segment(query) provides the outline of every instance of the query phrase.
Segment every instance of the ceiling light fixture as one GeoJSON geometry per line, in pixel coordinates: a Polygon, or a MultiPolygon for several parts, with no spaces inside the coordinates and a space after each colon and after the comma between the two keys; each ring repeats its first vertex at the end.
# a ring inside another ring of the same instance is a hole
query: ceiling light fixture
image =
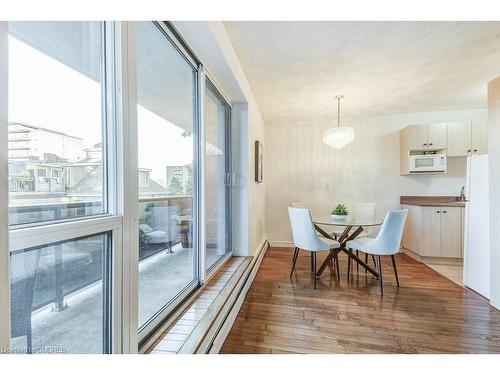
{"type": "Polygon", "coordinates": [[[328,129],[324,132],[323,141],[328,145],[338,150],[344,147],[348,144],[353,141],[354,137],[354,128],[350,127],[340,127],[340,101],[343,97],[343,94],[335,97],[337,101],[338,113],[337,120],[337,127],[328,129]]]}

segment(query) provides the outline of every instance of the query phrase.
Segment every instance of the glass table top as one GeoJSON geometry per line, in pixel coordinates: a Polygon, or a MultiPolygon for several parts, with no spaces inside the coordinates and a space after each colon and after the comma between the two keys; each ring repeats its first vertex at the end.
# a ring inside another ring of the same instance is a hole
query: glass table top
{"type": "Polygon", "coordinates": [[[363,227],[372,226],[377,226],[382,224],[384,220],[377,218],[359,218],[348,216],[344,219],[334,219],[329,215],[319,215],[313,217],[313,223],[321,225],[344,226],[359,226],[363,227]]]}

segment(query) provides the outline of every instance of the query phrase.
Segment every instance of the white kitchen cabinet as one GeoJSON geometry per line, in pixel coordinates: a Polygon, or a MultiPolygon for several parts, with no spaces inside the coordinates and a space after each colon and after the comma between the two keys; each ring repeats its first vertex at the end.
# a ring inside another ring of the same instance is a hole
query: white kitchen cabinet
{"type": "Polygon", "coordinates": [[[421,259],[430,258],[462,258],[463,254],[463,207],[457,207],[428,206],[408,205],[402,205],[402,208],[408,208],[408,215],[403,234],[402,246],[421,259]]]}
{"type": "Polygon", "coordinates": [[[471,122],[454,122],[452,123],[448,123],[447,144],[447,155],[451,157],[462,156],[468,156],[472,150],[471,143],[471,122]]]}
{"type": "Polygon", "coordinates": [[[435,123],[427,125],[427,148],[430,150],[439,150],[447,148],[447,123],[435,123]]]}
{"type": "Polygon", "coordinates": [[[447,155],[451,157],[460,156],[467,156],[485,154],[487,153],[487,123],[482,121],[474,122],[458,122],[448,123],[447,138],[447,155]]]}
{"type": "MultiPolygon", "coordinates": [[[[446,149],[447,137],[447,123],[434,123],[436,124],[416,125],[407,126],[400,131],[400,174],[405,175],[409,174],[409,161],[410,151],[420,151],[441,150],[446,149]]],[[[442,174],[443,172],[428,173],[431,174],[442,174]]]]}
{"type": "Polygon", "coordinates": [[[488,154],[488,125],[486,121],[481,121],[479,122],[474,122],[471,127],[471,136],[472,140],[471,144],[472,154],[475,155],[488,154]]]}
{"type": "Polygon", "coordinates": [[[408,127],[408,134],[407,134],[409,141],[409,150],[427,150],[427,125],[413,125],[408,127]]]}
{"type": "Polygon", "coordinates": [[[447,123],[433,123],[435,124],[417,125],[408,126],[409,134],[408,133],[409,140],[409,150],[431,150],[446,149],[447,133],[447,123]]]}
{"type": "Polygon", "coordinates": [[[440,256],[448,258],[462,258],[463,220],[463,212],[462,208],[456,207],[441,207],[440,219],[440,256]]]}
{"type": "Polygon", "coordinates": [[[422,207],[422,219],[420,227],[418,230],[422,237],[422,247],[416,251],[418,255],[430,257],[440,257],[441,228],[440,222],[441,221],[439,208],[433,207],[422,207]]]}
{"type": "Polygon", "coordinates": [[[419,227],[421,220],[421,207],[413,205],[402,205],[402,209],[408,209],[408,213],[403,234],[402,241],[402,246],[405,248],[415,252],[421,247],[420,242],[422,238],[418,235],[419,231],[419,227]]]}

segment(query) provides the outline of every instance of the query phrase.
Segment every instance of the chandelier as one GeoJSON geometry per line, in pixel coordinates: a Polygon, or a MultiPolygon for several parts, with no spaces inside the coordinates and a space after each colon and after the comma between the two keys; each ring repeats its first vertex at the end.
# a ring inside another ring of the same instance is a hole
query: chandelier
{"type": "Polygon", "coordinates": [[[348,144],[353,141],[354,137],[354,128],[350,127],[340,127],[340,101],[343,97],[343,94],[335,97],[337,101],[338,112],[337,121],[337,127],[328,129],[324,132],[323,141],[328,145],[338,150],[344,147],[348,144]]]}

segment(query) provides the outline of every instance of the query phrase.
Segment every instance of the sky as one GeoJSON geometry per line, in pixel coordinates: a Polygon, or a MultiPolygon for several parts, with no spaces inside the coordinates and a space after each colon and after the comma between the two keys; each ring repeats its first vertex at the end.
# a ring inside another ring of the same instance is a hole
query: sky
{"type": "MultiPolygon", "coordinates": [[[[9,99],[8,116],[9,122],[21,122],[62,132],[83,139],[84,147],[89,147],[101,141],[101,89],[99,83],[9,35],[9,99]]],[[[152,179],[157,180],[166,180],[166,165],[182,165],[193,162],[193,137],[182,137],[183,129],[158,116],[139,104],[138,108],[139,146],[139,167],[152,169],[152,179]]]]}

